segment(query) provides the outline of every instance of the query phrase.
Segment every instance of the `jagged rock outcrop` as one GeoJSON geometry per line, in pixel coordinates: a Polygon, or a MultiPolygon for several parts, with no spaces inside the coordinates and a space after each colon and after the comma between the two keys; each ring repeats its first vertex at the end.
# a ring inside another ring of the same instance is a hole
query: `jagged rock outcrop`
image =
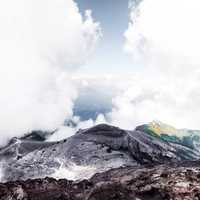
{"type": "MultiPolygon", "coordinates": [[[[79,131],[71,137],[58,142],[48,142],[36,141],[22,138],[20,139],[15,138],[5,147],[0,150],[0,155],[1,169],[3,172],[2,181],[23,180],[30,178],[42,178],[46,176],[54,176],[57,170],[61,169],[69,168],[71,164],[82,166],[87,170],[88,167],[92,169],[91,173],[87,173],[87,176],[79,177],[80,179],[85,178],[90,178],[94,173],[106,171],[110,169],[125,166],[142,166],[146,164],[156,165],[164,163],[175,162],[186,160],[196,160],[200,159],[200,154],[199,150],[176,142],[165,140],[163,138],[157,137],[141,129],[137,129],[133,131],[124,130],[108,125],[102,124],[91,128],[79,131]]],[[[84,169],[82,173],[85,174],[84,169]]]]}
{"type": "Polygon", "coordinates": [[[140,168],[136,167],[127,167],[114,169],[94,175],[91,179],[78,182],[69,181],[64,179],[58,180],[51,178],[40,179],[21,181],[11,182],[0,184],[0,200],[78,200],[200,200],[200,161],[196,162],[191,162],[175,165],[158,165],[154,167],[145,166],[140,168]]]}

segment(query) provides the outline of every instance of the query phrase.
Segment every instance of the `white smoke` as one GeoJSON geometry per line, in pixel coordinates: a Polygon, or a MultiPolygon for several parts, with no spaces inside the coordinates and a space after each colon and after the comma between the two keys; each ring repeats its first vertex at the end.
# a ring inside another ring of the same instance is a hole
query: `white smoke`
{"type": "Polygon", "coordinates": [[[59,141],[67,138],[74,135],[75,133],[81,129],[86,129],[99,124],[108,123],[105,118],[103,114],[99,114],[95,120],[91,119],[87,120],[83,120],[81,121],[79,117],[75,116],[72,117],[71,120],[75,125],[76,126],[63,126],[59,127],[59,128],[55,133],[50,136],[49,135],[48,141],[59,141]]]}
{"type": "Polygon", "coordinates": [[[200,115],[200,108],[199,104],[200,100],[200,30],[199,22],[200,16],[200,2],[197,0],[144,0],[136,7],[132,7],[130,17],[129,26],[125,33],[126,42],[125,45],[125,51],[131,55],[133,59],[133,66],[140,66],[140,70],[136,72],[132,79],[132,83],[128,84],[124,90],[123,94],[118,96],[113,100],[114,106],[113,110],[110,116],[113,124],[121,126],[125,128],[133,128],[137,125],[154,120],[158,120],[180,127],[196,128],[200,129],[199,117],[200,115]]]}
{"type": "Polygon", "coordinates": [[[90,166],[83,166],[77,165],[74,163],[69,162],[68,166],[64,166],[64,165],[62,162],[61,164],[59,168],[60,169],[55,170],[55,173],[50,176],[56,179],[62,179],[64,178],[68,180],[72,180],[75,181],[79,180],[88,179],[92,177],[97,171],[98,170],[94,167],[90,166]]]}
{"type": "Polygon", "coordinates": [[[70,80],[71,74],[77,67],[83,64],[90,57],[101,34],[99,24],[93,21],[91,15],[91,11],[86,11],[85,16],[81,16],[77,6],[73,0],[9,0],[5,1],[0,1],[0,90],[0,144],[3,144],[8,138],[36,129],[52,130],[60,126],[66,117],[70,117],[72,114],[73,101],[77,95],[76,89],[70,80]]]}
{"type": "Polygon", "coordinates": [[[1,182],[5,181],[3,179],[3,168],[0,164],[0,182],[1,182]]]}

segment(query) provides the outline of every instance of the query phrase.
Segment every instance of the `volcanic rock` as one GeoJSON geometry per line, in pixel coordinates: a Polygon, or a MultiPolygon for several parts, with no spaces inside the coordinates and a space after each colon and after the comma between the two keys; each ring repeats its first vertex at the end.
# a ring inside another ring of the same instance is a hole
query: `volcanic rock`
{"type": "Polygon", "coordinates": [[[78,170],[83,176],[73,177],[68,179],[80,179],[89,178],[94,174],[98,172],[103,172],[115,168],[129,166],[142,166],[146,164],[154,166],[165,163],[174,163],[186,160],[196,160],[200,159],[200,153],[198,149],[177,142],[166,140],[160,137],[155,136],[142,129],[138,129],[131,131],[125,130],[104,124],[103,124],[84,130],[80,130],[73,136],[64,140],[56,142],[47,142],[32,140],[30,140],[31,136],[27,139],[23,138],[15,138],[5,147],[0,149],[0,157],[2,176],[0,181],[8,181],[32,179],[34,178],[55,177],[55,174],[60,170],[68,169],[71,167],[72,171],[74,165],[79,167],[78,170]],[[80,172],[80,166],[83,167],[83,171],[80,172]],[[87,169],[91,169],[90,173],[87,169]]]}
{"type": "Polygon", "coordinates": [[[123,167],[94,175],[91,179],[78,182],[69,181],[64,179],[58,180],[52,178],[48,178],[31,180],[11,182],[0,184],[0,200],[78,200],[200,200],[200,162],[196,162],[190,162],[172,166],[166,165],[158,165],[154,167],[123,167]]]}

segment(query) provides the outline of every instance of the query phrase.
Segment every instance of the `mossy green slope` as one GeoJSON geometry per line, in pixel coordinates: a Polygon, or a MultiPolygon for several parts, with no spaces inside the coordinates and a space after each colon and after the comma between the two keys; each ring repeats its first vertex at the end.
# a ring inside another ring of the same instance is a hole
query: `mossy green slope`
{"type": "Polygon", "coordinates": [[[171,142],[183,145],[193,149],[200,150],[200,131],[198,130],[181,129],[177,129],[174,127],[167,124],[163,123],[159,121],[154,121],[147,124],[143,125],[136,128],[137,130],[141,130],[155,137],[159,138],[168,142],[171,142]]]}

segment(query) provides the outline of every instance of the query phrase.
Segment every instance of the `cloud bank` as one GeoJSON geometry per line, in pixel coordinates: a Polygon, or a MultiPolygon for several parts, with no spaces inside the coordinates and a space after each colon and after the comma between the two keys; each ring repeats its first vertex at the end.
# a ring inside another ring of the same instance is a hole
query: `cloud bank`
{"type": "Polygon", "coordinates": [[[84,17],[80,14],[77,6],[73,0],[14,0],[0,1],[0,90],[1,94],[0,101],[0,144],[3,144],[9,138],[36,129],[52,130],[60,126],[66,117],[71,117],[72,113],[73,102],[77,95],[77,91],[70,78],[72,71],[86,62],[90,57],[101,35],[99,23],[95,22],[91,15],[91,11],[86,11],[84,17]]]}
{"type": "Polygon", "coordinates": [[[129,26],[125,33],[126,42],[124,48],[127,53],[133,57],[133,67],[137,65],[141,68],[135,74],[130,84],[124,89],[123,94],[116,97],[113,101],[113,110],[110,117],[113,124],[126,128],[133,128],[139,124],[154,120],[159,120],[180,127],[196,128],[200,129],[199,117],[200,115],[200,107],[199,105],[200,99],[200,29],[199,25],[200,13],[200,2],[196,0],[144,0],[136,6],[133,5],[130,12],[130,17],[129,26]]]}

